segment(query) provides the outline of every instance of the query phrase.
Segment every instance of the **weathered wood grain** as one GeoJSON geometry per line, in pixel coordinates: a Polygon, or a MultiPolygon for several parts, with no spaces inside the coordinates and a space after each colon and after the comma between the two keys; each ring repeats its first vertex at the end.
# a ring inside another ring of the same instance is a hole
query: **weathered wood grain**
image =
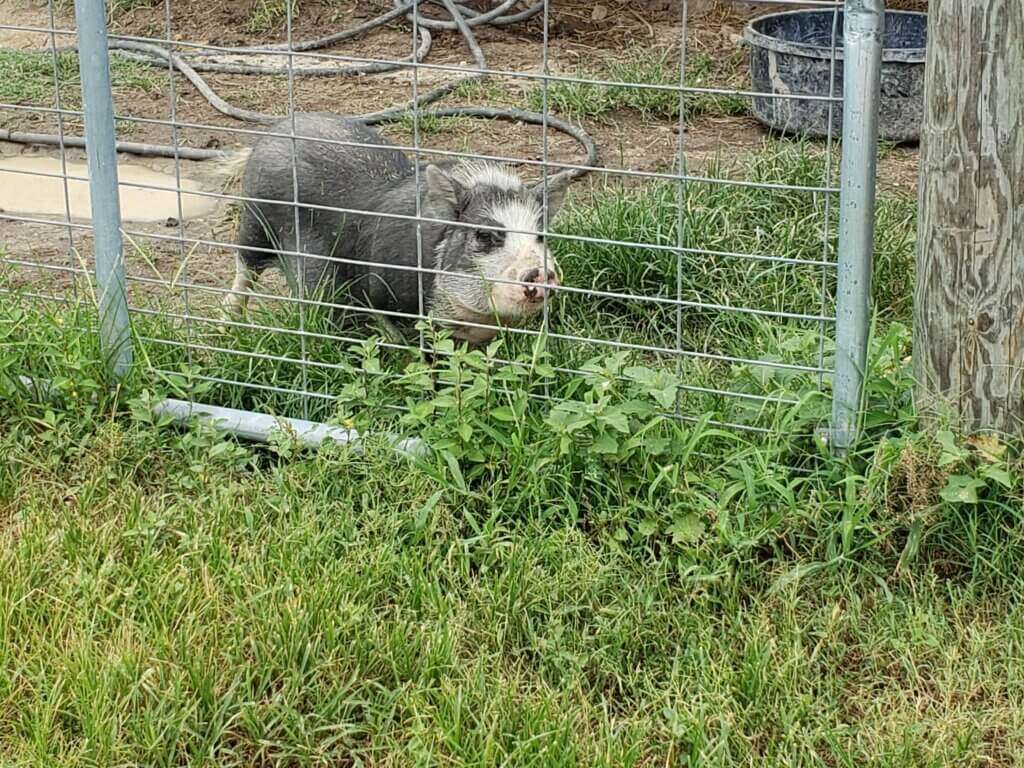
{"type": "Polygon", "coordinates": [[[1024,126],[1024,4],[1023,0],[931,0],[929,20],[924,119],[922,129],[914,332],[914,356],[919,406],[926,412],[946,405],[963,429],[1022,433],[1024,426],[1024,126]]]}

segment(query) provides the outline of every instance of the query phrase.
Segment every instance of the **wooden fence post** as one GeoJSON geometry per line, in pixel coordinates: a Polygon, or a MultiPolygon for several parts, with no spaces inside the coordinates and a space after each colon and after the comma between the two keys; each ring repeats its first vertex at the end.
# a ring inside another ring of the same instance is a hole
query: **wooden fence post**
{"type": "Polygon", "coordinates": [[[967,430],[993,430],[1016,434],[1024,432],[1024,142],[1024,3],[1020,0],[930,0],[924,117],[922,126],[916,282],[914,316],[914,361],[919,412],[927,414],[948,408],[957,426],[967,430]]]}

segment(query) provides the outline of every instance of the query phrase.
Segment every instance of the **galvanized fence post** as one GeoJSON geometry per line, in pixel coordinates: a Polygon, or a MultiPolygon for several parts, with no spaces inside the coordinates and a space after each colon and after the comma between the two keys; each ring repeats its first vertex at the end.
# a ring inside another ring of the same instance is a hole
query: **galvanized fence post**
{"type": "Polygon", "coordinates": [[[101,348],[111,374],[116,379],[124,375],[132,364],[132,350],[125,282],[117,168],[113,103],[110,76],[105,3],[101,0],[75,0],[75,9],[83,103],[95,262],[96,294],[99,315],[101,348]]]}
{"type": "Polygon", "coordinates": [[[862,399],[868,343],[874,239],[875,190],[882,45],[885,21],[884,0],[846,0],[844,14],[843,75],[843,120],[837,277],[836,354],[830,446],[837,452],[844,452],[855,440],[862,399]]]}

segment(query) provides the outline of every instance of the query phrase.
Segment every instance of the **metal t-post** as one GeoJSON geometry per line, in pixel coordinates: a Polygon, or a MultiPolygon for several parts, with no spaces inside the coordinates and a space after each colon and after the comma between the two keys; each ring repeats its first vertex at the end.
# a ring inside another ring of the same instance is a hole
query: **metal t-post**
{"type": "Polygon", "coordinates": [[[131,338],[126,297],[117,168],[113,105],[110,77],[105,4],[102,0],[75,0],[75,11],[78,30],[78,42],[94,245],[96,283],[100,328],[101,349],[113,379],[124,376],[132,362],[131,338]]]}
{"type": "Polygon", "coordinates": [[[885,20],[884,0],[846,0],[844,14],[843,71],[843,121],[837,278],[837,300],[836,355],[831,436],[831,445],[835,451],[843,453],[855,441],[862,398],[868,343],[874,239],[875,190],[882,45],[885,20]]]}

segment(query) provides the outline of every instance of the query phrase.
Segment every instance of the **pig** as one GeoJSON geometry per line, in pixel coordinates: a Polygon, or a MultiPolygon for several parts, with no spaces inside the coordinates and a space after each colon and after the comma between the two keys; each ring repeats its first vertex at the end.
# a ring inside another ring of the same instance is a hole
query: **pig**
{"type": "MultiPolygon", "coordinates": [[[[295,294],[301,284],[305,296],[345,303],[348,299],[384,312],[420,315],[419,289],[422,278],[423,310],[471,346],[486,343],[497,335],[497,326],[516,326],[536,315],[559,282],[555,262],[542,236],[545,191],[543,181],[528,185],[508,167],[488,162],[420,163],[418,175],[414,162],[371,127],[357,120],[329,114],[295,114],[295,173],[298,183],[298,217],[293,207],[293,139],[270,135],[260,138],[245,161],[242,190],[246,197],[287,203],[245,202],[239,228],[235,281],[225,301],[230,312],[240,312],[259,275],[271,264],[283,269],[295,294]],[[413,219],[380,217],[376,213],[416,216],[417,176],[421,190],[420,216],[454,223],[420,222],[422,266],[436,273],[388,267],[417,267],[417,222],[413,219]],[[324,139],[359,143],[363,147],[324,143],[307,139],[324,139]],[[345,213],[307,206],[328,206],[358,211],[345,213]],[[368,265],[335,261],[330,258],[373,263],[368,265]],[[304,258],[286,252],[300,250],[304,258]]],[[[553,219],[564,199],[569,179],[564,173],[550,178],[546,189],[548,220],[553,219]]],[[[272,133],[291,134],[292,122],[286,118],[271,128],[272,133]]]]}

